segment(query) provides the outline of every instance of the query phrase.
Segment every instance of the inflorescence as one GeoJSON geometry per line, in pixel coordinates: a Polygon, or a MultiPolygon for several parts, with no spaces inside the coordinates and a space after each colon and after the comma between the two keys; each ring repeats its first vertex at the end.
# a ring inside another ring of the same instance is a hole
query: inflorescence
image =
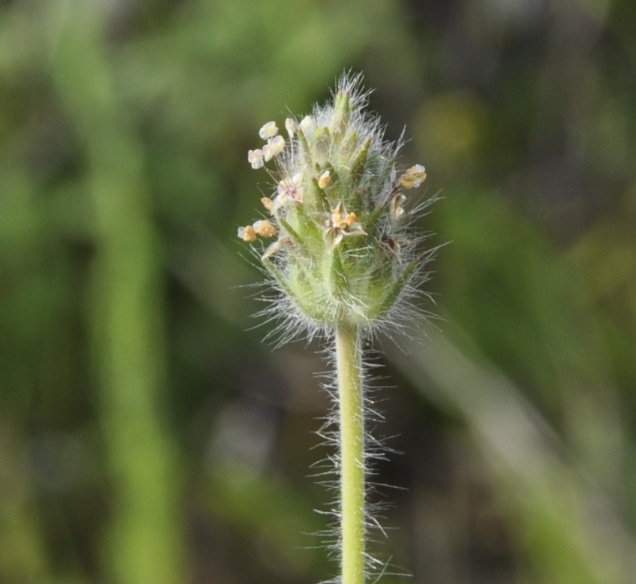
{"type": "Polygon", "coordinates": [[[394,321],[397,314],[405,314],[396,304],[413,296],[424,274],[422,269],[430,254],[418,251],[422,236],[414,235],[413,221],[422,205],[409,205],[407,192],[421,186],[426,177],[425,167],[417,163],[399,174],[396,168],[396,158],[402,144],[387,141],[378,118],[365,111],[369,94],[360,88],[361,76],[343,75],[338,84],[332,102],[325,106],[315,106],[313,112],[300,120],[290,117],[285,120],[286,140],[273,120],[258,131],[264,146],[248,151],[248,161],[253,169],[266,168],[277,186],[274,193],[261,199],[267,217],[238,229],[238,237],[247,242],[267,240],[260,255],[262,263],[287,301],[285,310],[291,310],[306,328],[327,329],[342,323],[354,325],[368,331],[394,321]]]}

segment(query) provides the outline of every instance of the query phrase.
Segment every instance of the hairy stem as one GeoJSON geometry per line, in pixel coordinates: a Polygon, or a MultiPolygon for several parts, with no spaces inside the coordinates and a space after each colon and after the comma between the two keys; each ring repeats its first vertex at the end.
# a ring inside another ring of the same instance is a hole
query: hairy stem
{"type": "Polygon", "coordinates": [[[361,348],[358,327],[346,324],[338,324],[335,331],[336,364],[338,383],[340,438],[340,491],[342,574],[341,584],[363,584],[365,579],[365,485],[363,383],[361,360],[361,348]]]}

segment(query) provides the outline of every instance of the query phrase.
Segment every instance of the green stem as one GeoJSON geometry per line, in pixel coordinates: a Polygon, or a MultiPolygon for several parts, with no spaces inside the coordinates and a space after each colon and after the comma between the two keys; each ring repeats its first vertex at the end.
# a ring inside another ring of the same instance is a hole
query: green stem
{"type": "Polygon", "coordinates": [[[365,485],[363,388],[361,358],[361,348],[358,327],[341,323],[336,328],[335,334],[340,426],[340,464],[341,520],[342,584],[363,584],[365,579],[365,485]]]}

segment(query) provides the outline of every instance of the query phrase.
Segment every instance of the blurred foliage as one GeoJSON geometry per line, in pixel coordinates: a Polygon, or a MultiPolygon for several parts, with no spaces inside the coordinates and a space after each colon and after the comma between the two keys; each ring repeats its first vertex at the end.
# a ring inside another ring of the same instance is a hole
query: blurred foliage
{"type": "Polygon", "coordinates": [[[377,467],[378,483],[407,488],[382,493],[394,506],[387,511],[386,556],[422,583],[627,584],[636,572],[636,231],[636,38],[636,10],[630,0],[441,1],[193,0],[6,0],[0,3],[0,584],[315,582],[334,572],[312,533],[322,531],[330,496],[308,473],[322,456],[315,433],[329,406],[314,373],[328,368],[311,347],[296,345],[272,352],[252,315],[261,307],[257,290],[243,287],[261,279],[234,235],[268,187],[264,174],[251,172],[245,158],[263,122],[310,110],[344,69],[362,70],[391,138],[407,126],[406,158],[425,163],[429,171],[428,195],[443,194],[422,224],[442,247],[431,284],[443,321],[424,328],[398,352],[387,342],[386,376],[398,387],[376,393],[387,421],[375,430],[400,452],[377,467]]]}

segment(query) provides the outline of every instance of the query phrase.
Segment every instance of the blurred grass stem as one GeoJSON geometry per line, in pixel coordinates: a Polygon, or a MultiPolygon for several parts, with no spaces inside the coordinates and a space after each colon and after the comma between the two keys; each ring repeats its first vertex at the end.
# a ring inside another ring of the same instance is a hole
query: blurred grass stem
{"type": "Polygon", "coordinates": [[[178,500],[177,468],[174,447],[166,436],[162,402],[165,379],[165,334],[161,320],[163,298],[156,238],[140,146],[120,103],[112,69],[103,41],[104,32],[99,10],[85,3],[74,2],[60,36],[54,65],[57,84],[65,106],[86,149],[89,169],[85,185],[91,196],[94,224],[92,235],[95,249],[90,300],[93,348],[100,389],[100,403],[105,442],[111,468],[114,505],[111,511],[109,568],[117,584],[173,584],[184,580],[178,500]]]}

